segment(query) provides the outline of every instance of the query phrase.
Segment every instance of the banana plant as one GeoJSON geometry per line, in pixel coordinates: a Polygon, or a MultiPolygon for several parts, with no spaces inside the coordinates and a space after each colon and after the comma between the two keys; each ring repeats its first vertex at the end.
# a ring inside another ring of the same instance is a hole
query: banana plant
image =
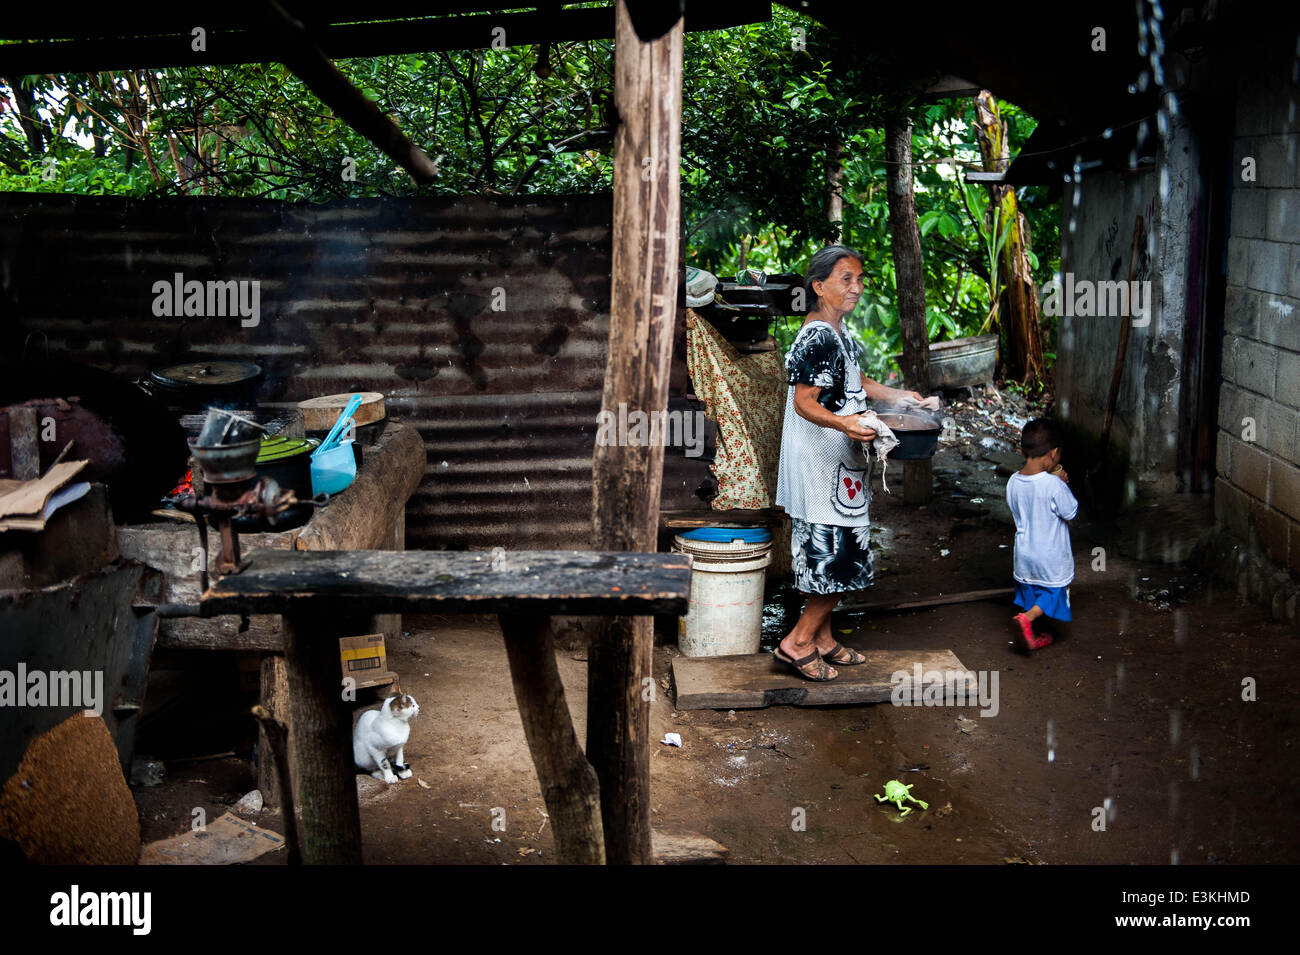
{"type": "Polygon", "coordinates": [[[1006,243],[1013,223],[1009,218],[1003,223],[1001,204],[995,203],[989,216],[989,198],[980,190],[961,180],[960,185],[965,206],[980,239],[980,245],[986,256],[988,265],[990,308],[977,334],[986,334],[997,315],[1002,291],[1001,272],[999,265],[1002,250],[1006,243]]]}

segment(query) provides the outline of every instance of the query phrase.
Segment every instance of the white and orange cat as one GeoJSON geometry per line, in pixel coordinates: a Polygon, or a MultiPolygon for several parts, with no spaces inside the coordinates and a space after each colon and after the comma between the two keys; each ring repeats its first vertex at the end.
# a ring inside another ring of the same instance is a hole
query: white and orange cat
{"type": "Polygon", "coordinates": [[[354,760],[358,768],[390,784],[409,778],[414,774],[404,762],[403,749],[409,738],[411,719],[419,713],[419,706],[409,693],[387,697],[379,710],[367,710],[360,716],[354,731],[353,742],[354,760]]]}

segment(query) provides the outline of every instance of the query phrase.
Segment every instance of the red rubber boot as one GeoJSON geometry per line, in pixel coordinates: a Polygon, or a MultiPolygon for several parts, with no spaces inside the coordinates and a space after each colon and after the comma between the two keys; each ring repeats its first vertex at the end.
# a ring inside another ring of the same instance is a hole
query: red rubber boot
{"type": "Polygon", "coordinates": [[[1052,637],[1047,635],[1040,637],[1034,635],[1031,621],[1021,612],[1012,619],[1013,629],[1016,645],[1027,652],[1043,648],[1052,643],[1052,637]]]}

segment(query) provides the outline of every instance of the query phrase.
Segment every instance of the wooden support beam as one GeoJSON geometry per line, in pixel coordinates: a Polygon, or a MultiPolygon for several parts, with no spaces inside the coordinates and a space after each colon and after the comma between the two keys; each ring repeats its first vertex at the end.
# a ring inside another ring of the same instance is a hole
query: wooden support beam
{"type": "Polygon", "coordinates": [[[302,23],[286,12],[276,0],[264,0],[269,21],[283,40],[282,60],[311,90],[345,122],[370,140],[421,184],[431,182],[439,175],[436,164],[399,129],[397,125],[343,75],[312,41],[302,23]]]}
{"type": "Polygon", "coordinates": [[[260,704],[266,714],[266,719],[259,718],[258,757],[257,765],[258,783],[266,807],[274,809],[293,802],[285,798],[292,777],[281,766],[275,755],[275,742],[268,727],[270,722],[284,728],[286,734],[290,719],[288,679],[284,656],[279,653],[263,653],[260,664],[260,704]]]}
{"type": "Polygon", "coordinates": [[[558,864],[604,864],[605,858],[598,780],[577,739],[556,664],[550,621],[548,616],[501,614],[499,619],[505,640],[517,704],[543,796],[552,822],[558,864]]]}
{"type": "Polygon", "coordinates": [[[914,460],[904,460],[903,465],[903,494],[904,502],[911,505],[927,505],[933,496],[933,486],[932,457],[914,460]]]}
{"type": "MultiPolygon", "coordinates": [[[[666,408],[677,285],[677,266],[680,226],[679,183],[682,47],[681,21],[659,39],[645,44],[637,38],[624,0],[616,6],[614,99],[618,120],[615,136],[610,334],[602,408],[616,415],[620,406],[652,413],[666,408]]],[[[647,618],[617,617],[594,634],[589,654],[587,753],[599,777],[607,861],[613,864],[651,864],[653,860],[649,814],[649,718],[653,622],[647,618]]],[[[593,522],[597,546],[614,550],[647,551],[656,549],[662,481],[663,447],[597,446],[593,458],[593,522]]]]}
{"type": "Polygon", "coordinates": [[[305,608],[285,617],[284,632],[290,706],[289,741],[293,792],[298,794],[302,812],[299,839],[302,862],[306,864],[360,864],[362,860],[360,820],[351,742],[353,712],[342,696],[337,638],[359,632],[363,624],[323,601],[314,610],[305,608]]]}

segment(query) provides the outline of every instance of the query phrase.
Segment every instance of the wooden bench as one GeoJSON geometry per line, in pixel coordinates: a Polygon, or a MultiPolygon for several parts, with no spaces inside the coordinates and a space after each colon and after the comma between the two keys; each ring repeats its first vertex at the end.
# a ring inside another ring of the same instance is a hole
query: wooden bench
{"type": "MultiPolygon", "coordinates": [[[[554,614],[625,616],[685,613],[688,608],[691,560],[687,555],[626,552],[543,551],[483,552],[262,551],[251,553],[243,570],[215,581],[199,601],[202,615],[281,613],[290,702],[289,737],[293,791],[300,794],[302,817],[298,841],[306,863],[360,864],[361,830],[351,745],[352,711],[340,691],[337,638],[357,632],[358,623],[378,613],[497,614],[503,631],[516,698],[543,795],[554,826],[557,861],[566,864],[603,862],[603,841],[598,782],[573,728],[556,666],[549,617],[554,614]]],[[[630,697],[640,695],[640,686],[616,688],[630,697]]]]}

